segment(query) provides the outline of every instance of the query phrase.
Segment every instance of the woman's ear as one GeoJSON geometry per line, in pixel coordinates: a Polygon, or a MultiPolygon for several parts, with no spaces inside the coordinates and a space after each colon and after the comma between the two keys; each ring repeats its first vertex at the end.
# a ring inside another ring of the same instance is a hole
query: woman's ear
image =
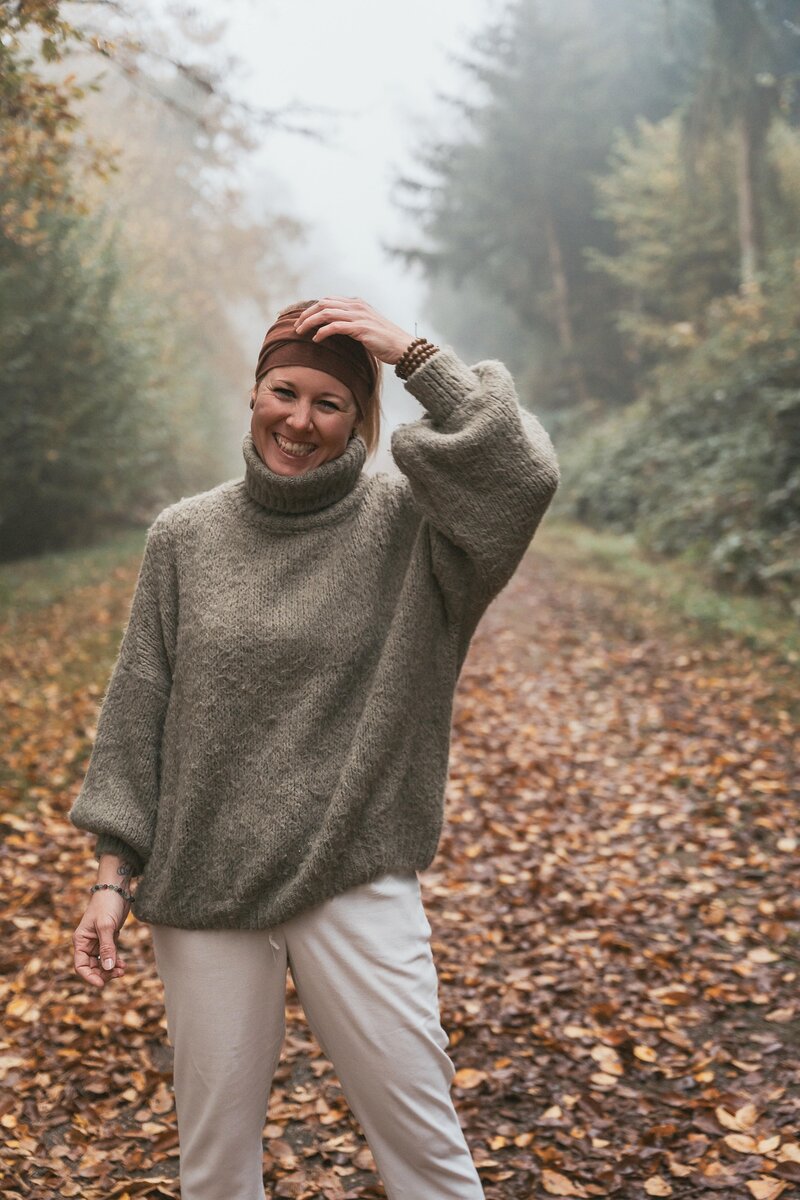
{"type": "Polygon", "coordinates": [[[252,410],[254,407],[257,392],[257,388],[255,386],[251,389],[250,396],[250,400],[249,405],[252,410]]]}

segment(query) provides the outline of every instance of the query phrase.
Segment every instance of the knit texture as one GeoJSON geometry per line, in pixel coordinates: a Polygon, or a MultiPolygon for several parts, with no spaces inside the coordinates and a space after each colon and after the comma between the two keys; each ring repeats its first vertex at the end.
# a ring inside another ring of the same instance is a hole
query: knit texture
{"type": "Polygon", "coordinates": [[[190,928],[267,928],[385,872],[426,869],[434,857],[441,834],[455,686],[477,621],[516,569],[559,483],[558,463],[550,438],[535,416],[520,406],[508,368],[494,359],[468,367],[447,345],[414,371],[404,385],[426,410],[421,417],[394,430],[389,444],[400,474],[362,472],[367,447],[357,434],[341,456],[295,477],[276,474],[259,457],[248,431],[243,442],[245,476],[169,505],[150,526],[127,627],[103,702],[87,774],[68,816],[73,824],[96,835],[95,852],[127,853],[141,873],[134,911],[140,921],[190,928]]]}

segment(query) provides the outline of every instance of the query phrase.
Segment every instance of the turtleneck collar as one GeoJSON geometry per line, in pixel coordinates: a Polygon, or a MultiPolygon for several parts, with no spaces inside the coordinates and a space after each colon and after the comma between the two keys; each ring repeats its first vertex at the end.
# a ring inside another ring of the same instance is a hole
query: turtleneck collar
{"type": "Polygon", "coordinates": [[[249,429],[243,439],[242,446],[245,463],[244,484],[249,497],[269,513],[294,514],[312,513],[329,507],[350,493],[359,479],[367,453],[364,439],[357,433],[351,438],[342,454],[298,475],[282,475],[271,470],[259,456],[249,429]]]}

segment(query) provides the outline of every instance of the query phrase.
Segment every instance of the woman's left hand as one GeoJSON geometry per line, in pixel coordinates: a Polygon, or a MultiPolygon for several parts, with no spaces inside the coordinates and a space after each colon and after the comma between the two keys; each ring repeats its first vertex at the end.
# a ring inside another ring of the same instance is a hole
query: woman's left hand
{"type": "Polygon", "coordinates": [[[311,339],[319,343],[332,334],[343,334],[358,340],[382,362],[393,365],[397,362],[414,337],[381,315],[360,297],[324,297],[304,310],[295,325],[296,332],[302,333],[319,326],[311,339]]]}

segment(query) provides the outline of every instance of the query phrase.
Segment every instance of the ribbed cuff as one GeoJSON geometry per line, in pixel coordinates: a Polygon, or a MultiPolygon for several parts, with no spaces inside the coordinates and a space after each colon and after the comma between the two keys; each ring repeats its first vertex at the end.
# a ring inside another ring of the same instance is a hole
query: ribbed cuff
{"type": "Polygon", "coordinates": [[[451,347],[445,346],[415,370],[404,383],[405,388],[420,401],[437,423],[442,423],[452,414],[462,408],[469,399],[481,391],[481,381],[473,370],[463,362],[451,347]]]}

